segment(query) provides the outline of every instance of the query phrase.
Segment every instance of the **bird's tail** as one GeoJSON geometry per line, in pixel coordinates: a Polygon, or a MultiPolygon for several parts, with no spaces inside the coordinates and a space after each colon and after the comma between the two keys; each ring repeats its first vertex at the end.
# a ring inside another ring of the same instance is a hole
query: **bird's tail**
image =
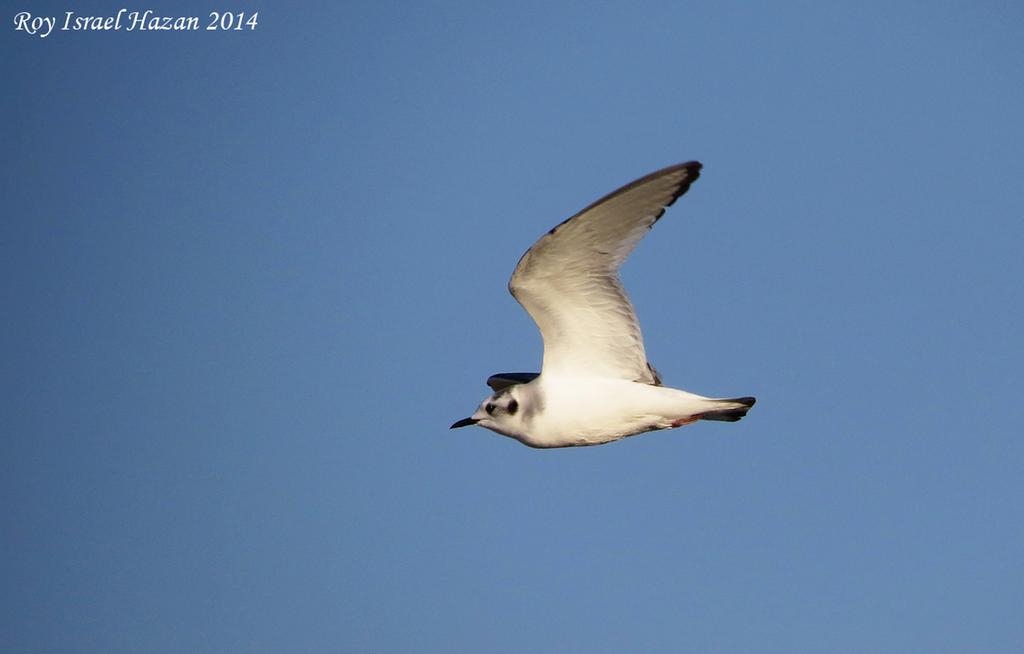
{"type": "Polygon", "coordinates": [[[696,418],[705,420],[734,422],[739,420],[744,417],[757,400],[753,397],[743,397],[739,398],[723,399],[713,400],[715,408],[695,415],[696,418]]]}

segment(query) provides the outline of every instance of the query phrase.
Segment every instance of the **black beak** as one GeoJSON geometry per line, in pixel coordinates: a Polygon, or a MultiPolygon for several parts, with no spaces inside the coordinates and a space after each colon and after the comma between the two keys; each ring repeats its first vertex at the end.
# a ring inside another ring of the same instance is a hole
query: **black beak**
{"type": "Polygon", "coordinates": [[[451,425],[450,429],[459,428],[477,424],[478,420],[471,418],[465,418],[458,421],[451,425]]]}

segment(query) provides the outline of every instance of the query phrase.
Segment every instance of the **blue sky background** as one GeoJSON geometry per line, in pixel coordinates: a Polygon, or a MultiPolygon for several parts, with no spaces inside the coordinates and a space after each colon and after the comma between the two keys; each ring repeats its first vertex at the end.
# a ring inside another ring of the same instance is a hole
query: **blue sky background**
{"type": "MultiPolygon", "coordinates": [[[[17,10],[59,16],[79,4],[3,2],[0,277],[3,398],[0,650],[7,652],[1018,652],[1024,650],[1024,411],[1021,400],[1024,214],[1024,10],[1013,1],[865,3],[309,3],[304,6],[186,3],[127,6],[205,18],[210,10],[260,11],[256,32],[55,33],[43,40],[12,29],[17,10]],[[738,424],[701,424],[595,448],[535,451],[481,429],[447,430],[483,398],[488,374],[539,366],[540,336],[504,287],[517,258],[547,229],[615,187],[665,165],[694,158],[705,163],[704,175],[645,240],[623,270],[654,362],[668,384],[708,395],[757,395],[758,406],[738,424]]],[[[123,5],[99,3],[89,13],[113,13],[123,5]]]]}

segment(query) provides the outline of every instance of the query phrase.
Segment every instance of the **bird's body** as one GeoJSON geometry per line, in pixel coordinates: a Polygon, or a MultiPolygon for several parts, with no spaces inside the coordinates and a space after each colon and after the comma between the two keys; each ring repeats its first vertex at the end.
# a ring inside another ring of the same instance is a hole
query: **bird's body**
{"type": "Polygon", "coordinates": [[[511,387],[505,391],[518,402],[521,421],[498,423],[488,427],[532,447],[542,448],[596,445],[614,441],[643,432],[680,426],[696,420],[694,416],[723,408],[721,401],[702,397],[682,390],[619,379],[587,376],[579,377],[550,377],[542,374],[530,383],[511,387]]]}
{"type": "Polygon", "coordinates": [[[492,376],[487,382],[495,391],[472,416],[454,423],[453,428],[477,424],[533,447],[544,448],[595,445],[654,430],[678,427],[699,420],[737,421],[745,415],[755,398],[714,399],[662,386],[660,378],[646,358],[638,320],[617,275],[618,268],[646,232],[699,175],[701,164],[692,162],[662,169],[613,192],[551,230],[523,255],[508,285],[511,292],[539,326],[545,345],[542,373],[506,373],[492,376]]]}

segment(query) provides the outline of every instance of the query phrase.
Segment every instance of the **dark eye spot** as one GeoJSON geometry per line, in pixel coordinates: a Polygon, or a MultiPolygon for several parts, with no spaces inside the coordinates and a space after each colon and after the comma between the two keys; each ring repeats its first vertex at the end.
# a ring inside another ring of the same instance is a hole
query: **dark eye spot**
{"type": "Polygon", "coordinates": [[[493,413],[495,409],[495,405],[492,403],[488,403],[485,407],[486,412],[490,415],[493,415],[493,413]]]}
{"type": "Polygon", "coordinates": [[[518,402],[514,399],[509,402],[507,409],[509,414],[513,415],[517,412],[518,408],[518,402]]]}

